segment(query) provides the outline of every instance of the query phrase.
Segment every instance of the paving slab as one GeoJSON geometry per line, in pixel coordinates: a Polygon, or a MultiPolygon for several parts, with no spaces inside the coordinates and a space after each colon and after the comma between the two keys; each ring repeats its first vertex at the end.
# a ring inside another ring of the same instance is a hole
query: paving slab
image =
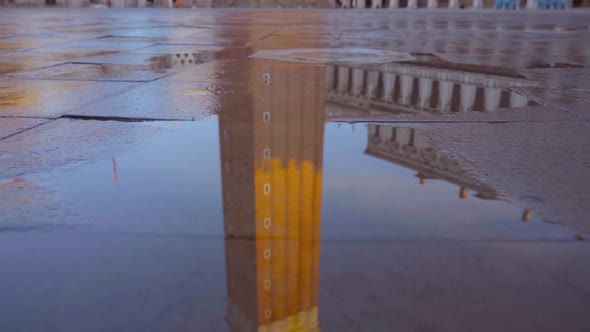
{"type": "Polygon", "coordinates": [[[36,52],[32,51],[22,52],[10,52],[0,53],[0,74],[12,73],[20,71],[24,71],[56,65],[79,58],[100,55],[116,53],[112,51],[94,51],[74,50],[72,51],[36,52]]]}
{"type": "Polygon", "coordinates": [[[375,244],[329,244],[322,247],[320,281],[322,288],[319,295],[320,325],[343,331],[361,330],[384,331],[391,329],[406,330],[418,329],[444,331],[468,330],[489,331],[505,330],[548,331],[565,327],[573,331],[581,331],[590,323],[583,311],[589,284],[582,279],[568,280],[567,276],[587,273],[583,259],[588,257],[588,245],[581,243],[569,243],[564,245],[548,242],[513,243],[491,242],[472,243],[466,242],[415,242],[410,241],[375,244]],[[548,260],[538,260],[538,256],[546,256],[548,260]],[[343,264],[342,256],[348,257],[343,264]]]}
{"type": "Polygon", "coordinates": [[[162,54],[192,53],[196,53],[210,51],[220,51],[224,49],[224,47],[213,44],[182,44],[161,44],[155,45],[140,49],[135,51],[137,53],[162,54]]]}
{"type": "MultiPolygon", "coordinates": [[[[239,66],[235,66],[235,62],[228,60],[213,60],[174,74],[163,78],[162,81],[177,82],[184,82],[188,83],[193,82],[214,82],[218,84],[239,84],[244,82],[243,79],[247,76],[239,66]],[[227,79],[222,79],[222,76],[227,76],[227,79]]],[[[249,54],[251,51],[245,50],[244,54],[249,54]]]]}
{"type": "Polygon", "coordinates": [[[163,130],[155,127],[139,124],[109,121],[105,122],[64,119],[59,119],[27,131],[26,136],[24,133],[7,138],[0,141],[0,151],[2,156],[0,160],[0,178],[9,180],[26,175],[41,173],[58,173],[98,159],[110,157],[114,151],[118,151],[134,144],[139,140],[156,134],[163,130]]]}
{"type": "Polygon", "coordinates": [[[51,66],[57,64],[53,62],[43,62],[37,61],[33,62],[27,61],[28,62],[21,61],[9,62],[1,61],[5,59],[0,58],[0,74],[4,74],[16,72],[25,70],[29,70],[41,68],[51,66]]]}
{"type": "Polygon", "coordinates": [[[79,51],[95,51],[97,50],[106,52],[121,51],[132,51],[147,47],[156,43],[150,42],[128,40],[124,42],[113,41],[103,38],[94,38],[94,39],[78,41],[71,41],[38,48],[30,51],[39,52],[53,52],[60,51],[58,52],[79,51]]]}
{"type": "Polygon", "coordinates": [[[590,212],[584,202],[590,198],[584,189],[590,184],[590,178],[584,170],[590,166],[590,148],[584,144],[577,144],[590,127],[588,122],[548,122],[546,123],[463,124],[439,124],[427,127],[432,143],[439,148],[459,158],[475,177],[497,189],[500,194],[516,202],[520,202],[543,214],[548,221],[565,224],[584,232],[590,231],[586,219],[590,212]]]}
{"type": "Polygon", "coordinates": [[[79,82],[36,80],[3,79],[0,83],[3,93],[0,97],[0,116],[23,116],[32,117],[55,118],[60,116],[78,107],[101,99],[107,96],[123,92],[137,85],[139,83],[125,83],[119,82],[115,83],[97,82],[79,82]]]}
{"type": "Polygon", "coordinates": [[[169,68],[159,66],[143,65],[125,65],[93,63],[66,63],[45,68],[10,74],[10,76],[20,78],[55,80],[103,81],[138,82],[148,82],[171,74],[173,71],[169,68]]]}
{"type": "Polygon", "coordinates": [[[215,91],[212,83],[190,83],[155,81],[137,87],[122,93],[79,108],[68,114],[92,117],[111,117],[135,119],[185,120],[199,120],[215,114],[219,97],[215,91]]]}
{"type": "Polygon", "coordinates": [[[28,49],[41,47],[50,45],[55,44],[59,44],[69,41],[66,39],[58,39],[44,38],[42,37],[36,38],[29,36],[18,36],[16,37],[8,38],[4,39],[0,46],[0,50],[5,51],[20,51],[28,49]]]}
{"type": "Polygon", "coordinates": [[[588,106],[590,102],[590,70],[587,68],[545,68],[543,69],[529,69],[523,71],[528,77],[543,83],[543,87],[530,88],[522,88],[523,92],[548,104],[577,116],[585,120],[589,120],[588,106]]]}
{"type": "Polygon", "coordinates": [[[225,331],[224,317],[227,304],[224,288],[225,279],[219,277],[223,272],[223,241],[203,240],[155,239],[95,236],[86,237],[68,236],[56,236],[23,237],[2,234],[2,249],[24,250],[28,252],[18,261],[5,256],[0,261],[5,266],[10,266],[14,274],[2,274],[0,281],[9,287],[0,301],[3,311],[0,315],[3,329],[17,332],[30,330],[57,329],[65,332],[78,330],[88,326],[111,331],[142,330],[169,330],[186,329],[214,331],[225,331]],[[45,263],[72,250],[78,253],[72,257],[55,264],[50,269],[45,263]],[[76,265],[76,274],[67,277],[57,272],[68,268],[76,265]],[[210,252],[215,254],[200,257],[196,262],[193,252],[210,252]],[[39,301],[18,301],[31,296],[45,300],[39,301]],[[33,251],[27,250],[32,244],[43,250],[33,251]],[[15,280],[16,274],[27,274],[15,280]],[[153,299],[145,301],[146,293],[153,299]],[[130,264],[139,268],[129,270],[130,264]],[[111,302],[115,295],[119,301],[111,302]],[[169,274],[174,274],[175,278],[168,278],[169,274]],[[154,254],[149,259],[146,253],[154,254]],[[195,283],[198,275],[199,282],[195,283]]]}
{"type": "Polygon", "coordinates": [[[44,119],[26,118],[14,118],[0,117],[0,140],[26,130],[47,122],[48,120],[44,119]]]}
{"type": "Polygon", "coordinates": [[[61,51],[50,52],[36,52],[32,51],[24,52],[17,52],[3,53],[0,58],[3,62],[23,63],[32,62],[51,62],[55,64],[80,58],[111,54],[117,53],[112,51],[88,50],[90,51],[79,50],[61,51]]]}
{"type": "Polygon", "coordinates": [[[175,71],[180,71],[205,62],[212,61],[215,57],[215,52],[207,51],[200,51],[202,52],[166,54],[132,53],[120,53],[94,56],[77,59],[75,63],[93,64],[102,64],[131,65],[144,66],[155,69],[172,69],[175,71]]]}

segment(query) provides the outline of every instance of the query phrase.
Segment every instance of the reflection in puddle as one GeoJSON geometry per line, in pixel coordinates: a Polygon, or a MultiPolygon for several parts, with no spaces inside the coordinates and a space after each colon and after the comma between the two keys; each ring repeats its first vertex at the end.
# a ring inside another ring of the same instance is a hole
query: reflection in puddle
{"type": "MultiPolygon", "coordinates": [[[[390,125],[369,124],[367,129],[368,137],[366,155],[373,156],[416,171],[421,185],[425,185],[428,179],[440,179],[452,184],[459,186],[458,197],[466,200],[469,190],[476,191],[475,197],[482,199],[496,199],[497,195],[494,189],[468,176],[464,170],[458,166],[457,162],[442,155],[427,144],[427,140],[422,131],[414,128],[397,127],[390,125]]],[[[522,215],[521,220],[527,222],[531,220],[532,211],[525,208],[522,215]]]]}
{"type": "Polygon", "coordinates": [[[294,330],[311,331],[317,327],[318,309],[320,223],[324,109],[323,90],[305,82],[325,77],[323,67],[286,68],[255,63],[251,80],[254,103],[249,112],[239,108],[225,110],[219,116],[226,256],[229,304],[227,318],[233,331],[281,331],[294,330]],[[288,86],[282,78],[298,78],[288,86]]]}
{"type": "MultiPolygon", "coordinates": [[[[245,93],[225,96],[221,101],[218,122],[150,123],[145,126],[167,126],[173,129],[161,135],[152,135],[135,151],[108,151],[108,156],[98,164],[86,165],[51,182],[60,189],[64,201],[76,207],[76,215],[92,221],[86,227],[92,231],[119,232],[133,238],[182,235],[194,243],[193,235],[221,243],[214,230],[223,228],[227,295],[225,320],[232,331],[319,331],[320,321],[320,308],[321,291],[331,285],[320,284],[320,248],[335,243],[372,244],[479,242],[486,244],[505,241],[570,239],[572,234],[558,226],[535,222],[527,224],[518,221],[540,220],[530,212],[499,200],[495,190],[471,177],[452,159],[428,145],[424,132],[419,129],[373,124],[354,126],[326,122],[332,119],[331,103],[347,105],[353,111],[378,110],[419,112],[492,111],[498,108],[530,105],[529,100],[506,89],[531,83],[524,78],[404,64],[373,67],[287,65],[254,60],[243,66],[249,89],[245,93]],[[223,216],[215,209],[222,202],[223,216]],[[472,191],[478,199],[468,199],[472,191]]],[[[216,56],[199,57],[193,53],[152,58],[155,70],[209,61],[216,56]]],[[[361,297],[344,289],[340,298],[352,304],[361,297]]],[[[0,190],[27,189],[16,182],[0,184],[0,190]]],[[[126,134],[138,124],[115,122],[126,134]]],[[[135,263],[136,257],[128,257],[125,249],[113,254],[135,263]]],[[[389,296],[379,294],[368,302],[389,302],[389,296]]],[[[375,271],[386,262],[367,260],[375,271]]],[[[205,90],[186,90],[187,94],[201,95],[205,90]]],[[[88,154],[85,141],[75,147],[88,154]]],[[[96,125],[107,128],[114,124],[106,120],[96,125]]],[[[382,248],[364,248],[378,256],[382,248]]],[[[349,318],[360,323],[367,317],[361,315],[349,318]]],[[[220,260],[203,262],[215,266],[220,260]]],[[[348,257],[339,256],[341,266],[348,257]]],[[[367,285],[353,284],[360,289],[367,285]]]]}
{"type": "Polygon", "coordinates": [[[176,69],[188,67],[208,62],[214,60],[216,57],[216,52],[201,52],[197,53],[179,53],[166,55],[154,56],[149,59],[151,69],[156,71],[160,70],[165,69],[175,68],[176,69]]]}
{"type": "Polygon", "coordinates": [[[327,65],[327,98],[331,103],[363,112],[368,111],[402,113],[420,113],[427,112],[434,113],[467,112],[479,111],[492,112],[502,108],[527,106],[536,104],[521,95],[508,89],[512,87],[533,86],[537,84],[521,76],[488,72],[477,72],[471,66],[464,70],[458,65],[446,63],[429,64],[409,64],[405,63],[376,66],[367,66],[327,65]]]}
{"type": "Polygon", "coordinates": [[[482,184],[465,174],[465,171],[458,166],[457,162],[442,155],[429,146],[426,138],[421,130],[410,128],[395,127],[390,125],[379,125],[369,124],[368,129],[368,141],[365,153],[371,156],[377,157],[414,170],[418,172],[416,176],[420,178],[420,184],[424,185],[428,179],[440,179],[459,186],[459,197],[465,199],[467,195],[467,189],[477,192],[476,196],[483,199],[495,199],[497,196],[494,189],[482,184]]]}
{"type": "MultiPolygon", "coordinates": [[[[343,129],[331,124],[327,141],[337,140],[339,149],[346,149],[345,156],[341,158],[325,150],[324,123],[326,114],[325,87],[325,68],[318,66],[281,66],[266,62],[255,62],[250,66],[251,108],[224,108],[219,115],[219,124],[228,304],[226,319],[232,331],[314,331],[318,329],[318,313],[320,225],[327,241],[353,240],[453,240],[519,238],[531,230],[518,221],[518,208],[500,201],[493,201],[496,197],[495,190],[466,175],[456,162],[429,147],[422,132],[415,129],[381,125],[368,125],[365,154],[391,162],[400,166],[377,164],[353,149],[364,141],[360,136],[342,133],[343,129]],[[432,186],[434,190],[424,192],[406,176],[408,169],[416,171],[422,185],[428,180],[445,180],[432,186]],[[480,200],[467,200],[467,204],[462,205],[445,194],[455,185],[459,186],[458,197],[466,199],[470,189],[480,200]],[[461,217],[452,212],[458,208],[467,209],[461,217]],[[326,173],[323,160],[326,156],[331,171],[326,173]],[[349,168],[337,169],[346,163],[349,168]]],[[[568,232],[540,227],[532,231],[533,237],[551,234],[559,238],[568,232]]],[[[531,211],[525,210],[523,218],[530,221],[531,211]]]]}

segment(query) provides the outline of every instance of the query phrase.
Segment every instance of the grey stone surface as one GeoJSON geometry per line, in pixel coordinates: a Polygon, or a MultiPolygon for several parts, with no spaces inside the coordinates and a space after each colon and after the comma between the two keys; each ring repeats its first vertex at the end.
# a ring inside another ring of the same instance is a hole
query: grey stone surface
{"type": "Polygon", "coordinates": [[[321,259],[320,324],[341,331],[433,330],[440,331],[475,330],[480,331],[549,331],[563,328],[582,332],[590,323],[584,309],[587,302],[588,283],[579,277],[589,272],[584,261],[589,258],[588,244],[580,243],[522,242],[518,243],[486,242],[444,242],[416,242],[371,244],[330,244],[323,247],[321,259]]]}
{"type": "Polygon", "coordinates": [[[543,214],[548,221],[565,224],[582,232],[590,232],[587,216],[590,215],[590,206],[584,202],[590,200],[590,195],[586,188],[590,187],[590,175],[586,171],[590,166],[590,146],[581,142],[590,129],[590,123],[584,122],[556,122],[477,124],[462,123],[458,124],[437,124],[428,126],[428,133],[431,137],[432,143],[444,151],[461,159],[465,166],[481,181],[495,188],[509,200],[520,202],[543,214]]]}
{"type": "Polygon", "coordinates": [[[130,90],[77,109],[69,114],[74,115],[110,117],[158,119],[173,120],[199,120],[216,113],[216,106],[218,102],[218,98],[209,83],[189,83],[156,81],[145,84],[130,90]]]}
{"type": "Polygon", "coordinates": [[[23,116],[49,118],[53,118],[58,117],[80,106],[102,99],[107,96],[123,92],[139,83],[107,82],[55,81],[43,80],[23,80],[7,78],[3,78],[0,82],[0,88],[4,91],[0,97],[0,115],[5,116],[23,116]]]}
{"type": "Polygon", "coordinates": [[[0,139],[2,139],[28,129],[47,122],[49,120],[34,118],[12,118],[0,117],[0,139]]]}
{"type": "Polygon", "coordinates": [[[165,76],[173,72],[164,68],[152,67],[148,65],[117,65],[93,63],[92,64],[72,63],[67,63],[50,67],[28,71],[24,73],[17,73],[10,75],[17,78],[43,79],[64,80],[95,81],[112,81],[135,82],[148,82],[165,76]]]}
{"type": "Polygon", "coordinates": [[[43,173],[58,173],[98,159],[111,156],[112,151],[117,151],[127,146],[131,146],[148,137],[157,134],[161,129],[146,125],[110,121],[97,123],[97,121],[83,121],[67,119],[60,119],[30,130],[27,134],[13,136],[0,141],[0,178],[10,179],[27,175],[43,173]]]}

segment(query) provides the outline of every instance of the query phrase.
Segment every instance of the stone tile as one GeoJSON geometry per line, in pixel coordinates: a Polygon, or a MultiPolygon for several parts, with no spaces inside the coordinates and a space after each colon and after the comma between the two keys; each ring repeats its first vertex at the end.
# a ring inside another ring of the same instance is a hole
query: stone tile
{"type": "Polygon", "coordinates": [[[136,53],[120,53],[105,55],[101,55],[77,59],[76,62],[81,63],[113,64],[132,65],[146,65],[150,67],[163,69],[172,68],[179,70],[186,69],[198,64],[213,60],[215,56],[214,52],[202,51],[204,52],[188,53],[164,54],[136,53]]]}
{"type": "Polygon", "coordinates": [[[41,173],[55,175],[72,169],[84,164],[94,162],[103,158],[110,158],[115,151],[120,151],[136,144],[143,139],[159,133],[163,129],[143,124],[108,121],[106,122],[59,119],[30,130],[25,133],[0,140],[0,178],[11,179],[41,173]]]}
{"type": "Polygon", "coordinates": [[[16,73],[16,72],[29,70],[41,68],[51,66],[57,64],[53,62],[43,62],[37,61],[33,62],[29,61],[9,62],[1,61],[3,60],[0,56],[0,74],[16,73]]]}
{"type": "Polygon", "coordinates": [[[186,329],[197,331],[226,331],[225,317],[227,305],[224,271],[223,241],[206,239],[192,240],[170,238],[113,236],[37,235],[30,236],[16,233],[2,232],[0,249],[5,252],[9,249],[25,252],[21,255],[1,255],[0,262],[13,272],[1,274],[0,281],[5,287],[0,303],[2,325],[9,331],[42,330],[50,326],[59,326],[60,331],[71,332],[83,329],[90,325],[96,328],[117,332],[130,331],[158,331],[186,329]],[[62,273],[72,266],[76,267],[75,277],[62,273]],[[194,252],[209,253],[196,258],[194,252]],[[39,301],[18,301],[30,297],[39,301]],[[69,258],[55,260],[56,256],[69,258]],[[47,262],[51,262],[51,268],[47,267],[47,262]],[[30,250],[33,246],[40,250],[30,250]],[[146,301],[146,293],[151,299],[146,301]]]}
{"type": "Polygon", "coordinates": [[[77,109],[69,114],[74,115],[105,117],[118,117],[122,118],[184,120],[202,119],[216,113],[217,109],[218,97],[212,87],[213,83],[194,82],[196,83],[155,81],[140,86],[120,94],[96,102],[77,109]]]}
{"type": "Polygon", "coordinates": [[[582,331],[590,325],[590,319],[584,312],[590,283],[578,277],[590,272],[583,261],[590,258],[590,245],[572,242],[564,244],[546,242],[465,242],[410,241],[382,243],[323,243],[320,260],[319,323],[323,329],[342,331],[361,330],[365,331],[418,330],[454,331],[476,329],[480,331],[549,331],[567,326],[571,331],[582,331]],[[538,256],[546,257],[539,261],[538,256]]]}
{"type": "Polygon", "coordinates": [[[30,63],[41,62],[46,63],[50,62],[55,64],[80,58],[118,53],[113,51],[86,50],[70,50],[68,51],[42,52],[28,51],[30,52],[16,52],[4,53],[0,55],[0,61],[6,62],[23,63],[30,63]]]}
{"type": "Polygon", "coordinates": [[[35,49],[34,52],[53,52],[60,51],[58,52],[81,51],[98,51],[109,52],[118,51],[116,52],[125,51],[131,51],[136,50],[150,46],[154,44],[153,42],[138,42],[132,41],[120,42],[104,40],[102,37],[97,39],[79,41],[75,41],[66,43],[61,43],[45,47],[35,49]]]}
{"type": "Polygon", "coordinates": [[[205,63],[204,63],[189,69],[169,76],[163,79],[163,81],[178,82],[218,82],[219,75],[226,70],[232,70],[233,73],[238,73],[239,69],[232,65],[233,61],[223,60],[215,60],[205,63]],[[234,68],[233,70],[229,68],[234,68]]]}
{"type": "Polygon", "coordinates": [[[16,134],[20,132],[50,121],[45,119],[23,118],[6,118],[0,117],[0,140],[12,135],[16,134]]]}
{"type": "Polygon", "coordinates": [[[203,44],[160,44],[140,49],[135,51],[135,53],[162,54],[170,54],[193,53],[197,53],[211,51],[220,51],[224,49],[224,46],[219,46],[203,44]]]}
{"type": "Polygon", "coordinates": [[[28,49],[42,47],[54,44],[58,44],[69,41],[66,39],[53,39],[39,38],[35,39],[28,36],[21,36],[17,37],[9,38],[1,40],[3,41],[0,44],[0,50],[9,51],[20,51],[28,49]]]}
{"type": "Polygon", "coordinates": [[[66,63],[50,67],[13,74],[10,76],[21,78],[43,79],[54,80],[70,80],[93,81],[113,81],[136,82],[148,82],[168,75],[175,72],[169,68],[163,68],[156,63],[152,66],[151,64],[143,65],[116,65],[104,64],[66,63]]]}
{"type": "Polygon", "coordinates": [[[447,124],[441,123],[420,126],[428,130],[427,134],[437,149],[441,149],[457,157],[463,166],[471,170],[472,174],[483,182],[497,189],[500,195],[540,213],[550,222],[560,223],[574,229],[584,232],[590,231],[590,226],[586,221],[586,216],[590,214],[590,206],[585,203],[590,197],[585,188],[590,187],[590,176],[586,171],[590,157],[590,146],[580,143],[580,139],[585,136],[590,128],[590,124],[585,121],[569,121],[567,122],[527,122],[488,124],[466,123],[447,124]]]}
{"type": "Polygon", "coordinates": [[[0,116],[18,116],[41,117],[56,118],[80,106],[99,100],[107,96],[123,92],[131,88],[136,85],[131,83],[81,82],[30,80],[4,79],[0,81],[0,88],[4,92],[0,96],[0,116]]]}

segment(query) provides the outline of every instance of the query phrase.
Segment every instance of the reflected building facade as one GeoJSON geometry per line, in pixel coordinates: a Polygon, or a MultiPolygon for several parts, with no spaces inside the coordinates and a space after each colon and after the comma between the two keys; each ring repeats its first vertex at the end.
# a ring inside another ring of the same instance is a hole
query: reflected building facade
{"type": "Polygon", "coordinates": [[[459,186],[459,197],[463,199],[467,197],[467,190],[476,191],[476,197],[483,199],[496,199],[497,195],[494,189],[481,183],[467,175],[465,170],[459,167],[456,161],[441,154],[429,145],[423,132],[418,129],[385,125],[369,124],[367,129],[368,139],[365,154],[391,162],[416,171],[421,184],[425,184],[428,179],[440,179],[459,186]]]}
{"type": "Polygon", "coordinates": [[[435,59],[430,59],[430,61],[369,66],[327,65],[327,87],[328,113],[336,115],[344,112],[336,110],[340,107],[348,108],[348,113],[357,114],[386,112],[415,114],[424,113],[477,112],[492,112],[502,108],[519,107],[537,104],[509,88],[535,86],[536,82],[529,80],[517,73],[503,68],[453,64],[435,59]]]}
{"type": "Polygon", "coordinates": [[[286,66],[282,64],[255,61],[249,63],[249,99],[227,97],[225,102],[233,104],[219,113],[219,128],[221,156],[228,306],[226,319],[232,331],[318,331],[318,294],[323,140],[325,105],[325,69],[319,66],[286,66]]]}

